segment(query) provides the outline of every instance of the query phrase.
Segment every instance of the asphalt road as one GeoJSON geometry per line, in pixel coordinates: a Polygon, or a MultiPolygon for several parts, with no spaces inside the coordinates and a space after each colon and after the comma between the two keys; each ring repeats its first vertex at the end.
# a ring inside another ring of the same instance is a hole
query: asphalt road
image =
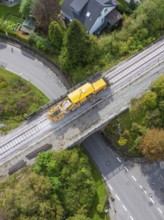
{"type": "Polygon", "coordinates": [[[115,199],[114,204],[116,210],[116,214],[114,220],[160,220],[164,219],[164,193],[161,192],[164,186],[164,178],[161,173],[161,171],[157,163],[149,163],[137,164],[130,161],[126,161],[122,158],[118,157],[110,148],[104,140],[100,134],[96,133],[85,140],[83,144],[85,148],[99,169],[107,184],[112,195],[115,199]]]}
{"type": "Polygon", "coordinates": [[[66,89],[62,82],[59,79],[54,72],[53,72],[42,63],[34,57],[29,54],[28,54],[20,49],[4,43],[0,42],[0,67],[4,67],[5,69],[10,71],[20,76],[29,81],[33,84],[45,94],[50,100],[59,98],[62,95],[66,92],[66,89]]]}

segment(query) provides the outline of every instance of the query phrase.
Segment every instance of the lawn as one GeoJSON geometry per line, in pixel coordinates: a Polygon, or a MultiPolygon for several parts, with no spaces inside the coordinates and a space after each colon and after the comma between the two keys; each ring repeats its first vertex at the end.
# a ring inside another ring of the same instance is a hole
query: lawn
{"type": "Polygon", "coordinates": [[[27,81],[12,73],[2,68],[0,68],[0,119],[0,124],[4,126],[0,128],[0,132],[7,132],[7,131],[16,127],[24,120],[27,115],[33,112],[41,106],[48,102],[49,101],[47,97],[39,90],[34,86],[27,81]]]}
{"type": "Polygon", "coordinates": [[[10,32],[10,31],[12,32],[17,25],[17,24],[22,23],[23,20],[22,19],[19,13],[19,5],[17,5],[13,7],[9,7],[1,5],[0,6],[0,29],[6,31],[10,32]]]}

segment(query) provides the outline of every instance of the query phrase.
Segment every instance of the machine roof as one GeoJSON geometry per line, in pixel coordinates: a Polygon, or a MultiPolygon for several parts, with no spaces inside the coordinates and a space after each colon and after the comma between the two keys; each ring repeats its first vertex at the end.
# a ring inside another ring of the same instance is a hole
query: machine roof
{"type": "Polygon", "coordinates": [[[68,94],[68,98],[72,101],[71,102],[75,104],[79,102],[85,98],[89,95],[94,92],[94,89],[91,83],[87,83],[85,84],[74,91],[72,93],[68,94]]]}

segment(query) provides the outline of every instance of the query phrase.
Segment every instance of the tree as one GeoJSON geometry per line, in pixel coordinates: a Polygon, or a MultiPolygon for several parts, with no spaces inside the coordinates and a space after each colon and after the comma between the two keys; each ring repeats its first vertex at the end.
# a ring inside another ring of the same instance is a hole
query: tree
{"type": "Polygon", "coordinates": [[[28,17],[31,13],[31,9],[34,2],[34,0],[22,0],[20,4],[19,12],[25,17],[28,17]]]}
{"type": "Polygon", "coordinates": [[[7,188],[4,192],[2,196],[1,194],[0,202],[2,206],[6,212],[9,219],[13,220],[18,219],[50,219],[61,220],[63,216],[63,209],[58,198],[53,192],[53,188],[51,184],[47,178],[40,175],[34,174],[36,173],[31,173],[30,175],[22,179],[12,188],[7,188]]]}
{"type": "Polygon", "coordinates": [[[40,28],[43,32],[47,34],[48,32],[48,28],[52,20],[58,20],[58,16],[60,12],[59,0],[34,0],[34,3],[32,9],[32,15],[34,16],[36,23],[37,27],[40,28]]]}
{"type": "Polygon", "coordinates": [[[144,107],[149,110],[155,109],[155,108],[157,105],[157,94],[154,92],[148,91],[150,92],[146,92],[143,97],[143,107],[144,107]]]}
{"type": "Polygon", "coordinates": [[[162,119],[160,111],[158,109],[154,109],[156,110],[146,112],[146,117],[145,117],[147,124],[148,127],[151,128],[153,127],[160,128],[162,127],[162,122],[161,118],[162,119]]]}
{"type": "Polygon", "coordinates": [[[48,35],[49,33],[49,38],[51,41],[55,49],[56,54],[59,54],[60,51],[63,43],[63,32],[58,22],[54,21],[50,23],[49,30],[48,35]]]}
{"type": "Polygon", "coordinates": [[[95,192],[95,187],[87,157],[77,148],[70,151],[61,151],[53,153],[48,152],[44,153],[41,153],[37,159],[36,166],[35,164],[35,169],[38,173],[49,177],[49,179],[52,184],[55,191],[59,196],[63,205],[65,212],[66,216],[72,216],[76,214],[80,209],[87,210],[91,207],[94,198],[95,192]]]}
{"type": "Polygon", "coordinates": [[[155,81],[152,85],[151,88],[152,91],[156,93],[159,99],[162,100],[164,99],[164,74],[162,75],[156,80],[155,81]]]}
{"type": "Polygon", "coordinates": [[[129,8],[133,10],[137,7],[137,3],[133,0],[130,0],[129,7],[129,8]]]}
{"type": "MultiPolygon", "coordinates": [[[[134,14],[134,17],[136,17],[140,15],[145,15],[146,19],[143,23],[142,26],[147,26],[147,27],[149,30],[150,31],[162,30],[164,27],[164,21],[163,17],[164,11],[164,7],[163,0],[158,0],[152,1],[148,0],[144,0],[141,5],[140,3],[134,14]]],[[[142,28],[141,26],[140,28],[142,28]]]]}
{"type": "Polygon", "coordinates": [[[145,157],[151,160],[164,160],[164,131],[163,129],[157,130],[159,129],[151,129],[153,130],[148,130],[144,136],[142,142],[139,147],[140,150],[145,157]]]}
{"type": "MultiPolygon", "coordinates": [[[[73,20],[69,25],[67,31],[64,45],[65,47],[62,51],[62,53],[60,59],[63,68],[65,69],[69,69],[74,68],[78,66],[85,66],[93,61],[94,55],[93,51],[96,47],[95,45],[96,43],[94,39],[91,40],[91,36],[86,33],[86,29],[84,27],[79,21],[75,20],[73,20]]],[[[96,48],[95,51],[96,53],[96,48]]]]}

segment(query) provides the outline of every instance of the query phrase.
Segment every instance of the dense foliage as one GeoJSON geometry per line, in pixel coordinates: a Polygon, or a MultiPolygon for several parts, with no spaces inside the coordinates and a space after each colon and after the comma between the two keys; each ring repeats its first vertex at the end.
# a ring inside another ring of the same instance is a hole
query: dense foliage
{"type": "Polygon", "coordinates": [[[61,220],[63,215],[63,209],[58,198],[53,189],[52,185],[48,179],[48,178],[38,175],[34,173],[30,173],[29,175],[22,179],[11,189],[7,187],[3,193],[3,196],[0,201],[1,202],[1,206],[5,209],[7,217],[12,220],[21,219],[35,220],[37,219],[41,220],[42,219],[50,219],[61,220]]]}
{"type": "Polygon", "coordinates": [[[144,136],[142,141],[139,147],[140,151],[149,159],[154,160],[164,160],[164,129],[149,129],[144,136]]]}
{"type": "Polygon", "coordinates": [[[1,68],[0,71],[0,123],[6,125],[6,126],[0,129],[4,131],[15,127],[19,125],[18,124],[24,120],[24,117],[31,113],[47,102],[49,100],[44,95],[31,84],[30,83],[14,74],[7,71],[1,68]]]}
{"type": "Polygon", "coordinates": [[[5,189],[0,196],[0,207],[7,217],[12,220],[23,219],[43,220],[44,219],[62,220],[64,216],[71,219],[84,219],[89,220],[88,213],[93,203],[95,196],[95,184],[92,176],[90,164],[87,157],[80,148],[74,148],[74,149],[65,151],[41,153],[38,157],[33,172],[31,172],[27,175],[20,175],[19,180],[5,189]]]}
{"type": "Polygon", "coordinates": [[[54,154],[50,152],[42,154],[38,157],[35,169],[36,172],[45,176],[48,176],[57,193],[59,194],[62,199],[62,202],[66,215],[72,215],[76,214],[80,210],[87,210],[91,207],[95,192],[95,188],[87,158],[85,156],[79,149],[75,149],[71,151],[65,151],[59,152],[54,154]]]}
{"type": "Polygon", "coordinates": [[[69,71],[76,67],[80,67],[85,66],[90,63],[93,62],[94,56],[94,49],[96,48],[92,38],[86,32],[86,30],[78,20],[73,20],[69,25],[67,31],[63,49],[61,53],[61,64],[63,69],[67,71],[69,71]]]}
{"type": "Polygon", "coordinates": [[[25,17],[29,17],[27,16],[31,15],[32,11],[32,7],[34,0],[22,0],[20,4],[19,12],[25,17]]]}
{"type": "Polygon", "coordinates": [[[140,155],[140,150],[148,159],[159,159],[163,157],[160,153],[164,151],[163,145],[161,141],[163,136],[164,122],[164,100],[163,102],[164,94],[164,75],[161,75],[152,85],[149,91],[145,93],[142,97],[136,100],[132,100],[130,110],[124,113],[110,123],[105,132],[106,136],[113,141],[117,141],[119,145],[122,152],[129,155],[133,156],[140,155]],[[148,141],[151,136],[152,134],[152,138],[148,141]]]}
{"type": "Polygon", "coordinates": [[[53,45],[54,49],[54,53],[59,54],[61,50],[61,48],[63,44],[63,36],[64,34],[62,29],[60,25],[61,24],[55,21],[52,21],[49,26],[49,33],[48,31],[49,38],[53,45]]]}
{"type": "Polygon", "coordinates": [[[46,34],[48,33],[48,28],[52,20],[58,20],[58,15],[60,11],[59,1],[57,0],[35,0],[32,6],[32,14],[35,19],[36,24],[38,28],[46,34]]]}

